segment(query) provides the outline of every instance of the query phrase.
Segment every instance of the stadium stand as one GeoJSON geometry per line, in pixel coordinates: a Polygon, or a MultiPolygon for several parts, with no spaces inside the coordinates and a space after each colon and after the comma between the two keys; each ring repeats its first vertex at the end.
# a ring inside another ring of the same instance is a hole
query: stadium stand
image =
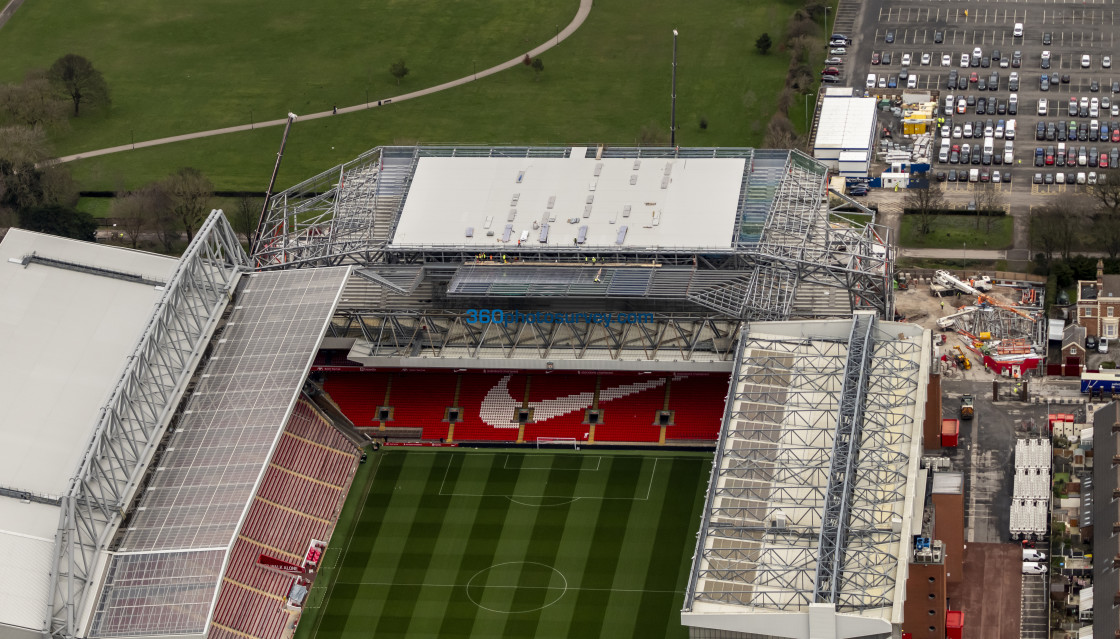
{"type": "Polygon", "coordinates": [[[539,438],[559,437],[583,439],[590,435],[589,409],[599,410],[593,440],[604,442],[659,443],[664,425],[666,441],[714,441],[718,436],[729,378],[722,374],[674,375],[670,374],[552,373],[415,372],[385,371],[369,372],[327,371],[323,388],[358,427],[379,428],[375,410],[384,404],[392,407],[392,419],[386,426],[422,428],[425,441],[446,438],[456,441],[517,441],[532,442],[539,438]],[[460,408],[459,419],[451,431],[446,420],[448,408],[460,408]],[[658,417],[667,406],[671,416],[670,424],[661,424],[658,417]],[[530,418],[521,429],[518,415],[520,410],[528,410],[530,418]]]}
{"type": "MultiPolygon", "coordinates": [[[[285,603],[293,578],[260,567],[256,562],[261,553],[299,566],[312,538],[328,542],[358,462],[358,453],[345,437],[332,428],[307,400],[301,398],[281,436],[278,445],[233,548],[216,607],[210,636],[223,639],[279,639],[291,620],[285,603]]],[[[351,397],[360,398],[355,392],[351,397]]]]}

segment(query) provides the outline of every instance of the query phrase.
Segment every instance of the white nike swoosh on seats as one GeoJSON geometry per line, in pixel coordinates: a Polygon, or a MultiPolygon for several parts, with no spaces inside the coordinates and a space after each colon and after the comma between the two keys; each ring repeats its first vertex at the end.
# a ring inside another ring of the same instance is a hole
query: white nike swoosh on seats
{"type": "MultiPolygon", "coordinates": [[[[480,418],[489,425],[496,428],[517,428],[516,412],[522,403],[511,396],[508,387],[511,375],[506,375],[493,387],[487,392],[480,406],[480,418]]],[[[530,402],[529,406],[533,409],[533,421],[538,422],[590,408],[594,400],[594,392],[584,392],[554,399],[530,402]]],[[[666,381],[662,378],[653,380],[618,386],[600,390],[600,403],[605,402],[664,385],[666,381]]]]}

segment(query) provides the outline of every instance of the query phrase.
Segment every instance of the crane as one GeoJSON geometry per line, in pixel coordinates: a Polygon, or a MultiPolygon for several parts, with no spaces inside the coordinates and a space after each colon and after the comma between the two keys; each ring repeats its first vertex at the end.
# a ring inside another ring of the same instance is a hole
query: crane
{"type": "Polygon", "coordinates": [[[989,304],[996,307],[1013,312],[1032,322],[1036,322],[1037,320],[1029,314],[1019,309],[1002,303],[989,296],[981,294],[977,294],[977,302],[980,304],[989,304]]]}

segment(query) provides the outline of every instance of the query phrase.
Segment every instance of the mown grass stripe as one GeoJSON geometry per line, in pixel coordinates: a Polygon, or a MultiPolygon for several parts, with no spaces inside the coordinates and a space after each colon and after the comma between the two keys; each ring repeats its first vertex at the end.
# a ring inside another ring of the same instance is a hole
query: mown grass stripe
{"type": "MultiPolygon", "coordinates": [[[[565,531],[573,502],[569,501],[537,508],[535,523],[530,535],[525,561],[530,562],[522,565],[522,583],[529,583],[527,576],[547,572],[542,568],[555,566],[561,538],[565,531]]],[[[536,636],[542,608],[559,593],[547,588],[515,590],[511,609],[531,611],[526,613],[512,614],[506,620],[503,636],[514,639],[536,636]]],[[[554,465],[548,477],[548,493],[560,499],[574,495],[587,457],[581,457],[580,471],[574,472],[554,465]]],[[[573,458],[565,457],[563,461],[568,462],[573,458]]],[[[570,467],[571,463],[566,463],[564,467],[570,467]]]]}
{"type": "Polygon", "coordinates": [[[685,588],[690,560],[694,547],[689,543],[695,538],[689,534],[697,525],[705,466],[695,462],[675,461],[672,465],[662,503],[662,511],[652,552],[648,559],[645,587],[648,592],[643,593],[636,617],[635,636],[650,637],[685,637],[687,633],[679,622],[679,613],[683,603],[683,594],[656,591],[685,588]]]}
{"type": "MultiPolygon", "coordinates": [[[[423,459],[429,464],[426,483],[421,484],[416,507],[411,524],[408,528],[407,541],[393,577],[393,583],[420,583],[432,558],[433,550],[443,523],[449,499],[438,494],[438,487],[445,473],[445,467],[437,463],[438,456],[430,456],[423,459]]],[[[392,588],[384,592],[383,604],[374,635],[380,637],[405,634],[415,611],[421,587],[406,585],[392,588]]]]}
{"type": "MultiPolygon", "coordinates": [[[[358,581],[364,573],[382,522],[392,502],[393,491],[407,456],[381,453],[381,457],[368,495],[363,506],[359,505],[360,512],[351,539],[344,539],[340,536],[333,540],[331,544],[345,544],[346,551],[334,576],[335,582],[325,603],[325,609],[319,612],[322,616],[317,626],[317,636],[330,637],[341,637],[348,625],[361,623],[361,612],[354,609],[359,587],[336,582],[358,581]]],[[[360,499],[360,493],[351,493],[355,499],[360,499]]]]}
{"type": "MultiPolygon", "coordinates": [[[[512,504],[509,499],[500,497],[485,497],[478,500],[474,521],[467,536],[469,543],[459,562],[457,577],[453,583],[464,584],[479,571],[493,564],[501,539],[502,530],[512,504]]],[[[456,588],[447,602],[438,637],[471,637],[480,609],[466,597],[465,588],[456,588]]],[[[503,491],[509,495],[515,490],[517,476],[495,463],[489,469],[487,486],[490,491],[503,491]]],[[[453,498],[452,504],[460,506],[459,498],[453,498]]]]}
{"type": "MultiPolygon", "coordinates": [[[[581,571],[579,585],[588,588],[609,588],[619,561],[635,502],[631,500],[601,500],[587,544],[587,556],[581,571]]],[[[607,611],[607,605],[611,593],[591,590],[580,590],[571,606],[570,622],[567,634],[574,637],[588,637],[597,636],[607,611]]],[[[605,485],[610,486],[630,484],[633,488],[638,478],[625,458],[613,458],[611,462],[605,485]]]]}

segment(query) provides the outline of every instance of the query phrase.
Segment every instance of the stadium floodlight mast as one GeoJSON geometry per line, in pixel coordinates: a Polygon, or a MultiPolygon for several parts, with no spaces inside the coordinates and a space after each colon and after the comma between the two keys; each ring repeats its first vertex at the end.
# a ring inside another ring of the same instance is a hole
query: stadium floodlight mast
{"type": "Polygon", "coordinates": [[[671,118],[671,146],[675,147],[675,134],[676,128],[675,124],[676,98],[676,81],[677,59],[677,46],[678,32],[675,28],[673,31],[673,49],[672,72],[671,118]]]}

